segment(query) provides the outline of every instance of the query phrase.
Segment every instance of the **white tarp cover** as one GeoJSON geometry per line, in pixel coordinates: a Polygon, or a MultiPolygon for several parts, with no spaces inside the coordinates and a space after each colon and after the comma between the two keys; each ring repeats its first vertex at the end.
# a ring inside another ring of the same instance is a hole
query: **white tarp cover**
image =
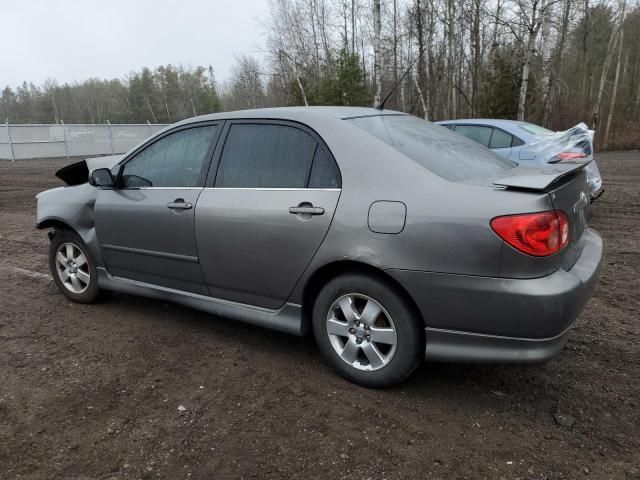
{"type": "Polygon", "coordinates": [[[534,152],[538,156],[548,162],[569,161],[579,161],[590,162],[586,169],[587,175],[587,182],[593,195],[600,190],[602,186],[602,179],[596,163],[593,159],[593,145],[594,131],[589,129],[585,123],[579,123],[579,124],[567,130],[548,134],[543,136],[527,145],[527,150],[534,152]],[[571,158],[571,154],[575,154],[575,158],[571,158]],[[560,155],[563,154],[564,158],[560,155]]]}

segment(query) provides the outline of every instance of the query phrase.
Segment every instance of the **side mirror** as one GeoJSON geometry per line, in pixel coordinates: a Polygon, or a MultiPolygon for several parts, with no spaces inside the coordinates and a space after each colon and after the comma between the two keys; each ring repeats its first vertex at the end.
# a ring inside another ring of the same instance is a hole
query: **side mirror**
{"type": "Polygon", "coordinates": [[[100,169],[93,170],[90,175],[89,183],[96,187],[114,187],[114,179],[111,172],[108,168],[98,168],[100,169]]]}

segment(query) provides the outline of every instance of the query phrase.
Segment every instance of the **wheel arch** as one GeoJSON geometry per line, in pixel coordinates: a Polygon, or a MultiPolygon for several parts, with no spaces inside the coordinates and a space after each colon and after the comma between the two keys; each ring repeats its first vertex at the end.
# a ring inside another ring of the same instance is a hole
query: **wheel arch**
{"type": "MultiPolygon", "coordinates": [[[[91,253],[98,267],[103,267],[104,263],[100,249],[97,241],[95,229],[92,225],[90,228],[79,228],[80,226],[75,227],[69,222],[57,216],[51,216],[43,219],[36,224],[37,229],[43,229],[66,230],[74,233],[84,242],[91,253]]],[[[55,233],[50,231],[51,232],[48,233],[50,240],[55,233]]]]}
{"type": "Polygon", "coordinates": [[[73,231],[76,233],[78,233],[75,229],[71,227],[68,223],[61,219],[57,217],[49,217],[37,223],[36,227],[39,229],[46,229],[50,228],[59,229],[65,229],[73,231]]]}
{"type": "Polygon", "coordinates": [[[310,331],[312,313],[314,304],[319,292],[326,283],[340,275],[348,273],[360,273],[378,278],[391,285],[401,294],[413,310],[422,323],[426,325],[423,317],[416,303],[405,288],[395,279],[381,269],[366,263],[352,260],[338,260],[324,265],[316,270],[309,278],[304,287],[302,298],[302,319],[304,326],[303,331],[310,331]]]}

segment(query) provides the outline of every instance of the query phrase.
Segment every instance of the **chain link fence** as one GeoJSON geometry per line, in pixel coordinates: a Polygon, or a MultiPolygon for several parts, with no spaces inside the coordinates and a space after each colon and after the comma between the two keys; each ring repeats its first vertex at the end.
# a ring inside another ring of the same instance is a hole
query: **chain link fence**
{"type": "Polygon", "coordinates": [[[166,127],[166,124],[63,124],[7,124],[0,124],[0,160],[11,160],[40,158],[86,156],[124,153],[158,131],[166,127]]]}

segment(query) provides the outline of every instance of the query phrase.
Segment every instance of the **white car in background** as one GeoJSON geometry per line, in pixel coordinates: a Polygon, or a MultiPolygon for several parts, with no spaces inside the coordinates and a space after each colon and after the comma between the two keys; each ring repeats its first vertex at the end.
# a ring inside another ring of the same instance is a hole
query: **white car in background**
{"type": "Polygon", "coordinates": [[[603,193],[601,176],[596,163],[593,159],[593,134],[583,122],[566,131],[556,132],[528,122],[498,119],[459,119],[434,122],[469,138],[491,149],[495,152],[521,165],[534,165],[546,163],[555,163],[563,161],[592,161],[586,170],[592,201],[603,193]]]}

